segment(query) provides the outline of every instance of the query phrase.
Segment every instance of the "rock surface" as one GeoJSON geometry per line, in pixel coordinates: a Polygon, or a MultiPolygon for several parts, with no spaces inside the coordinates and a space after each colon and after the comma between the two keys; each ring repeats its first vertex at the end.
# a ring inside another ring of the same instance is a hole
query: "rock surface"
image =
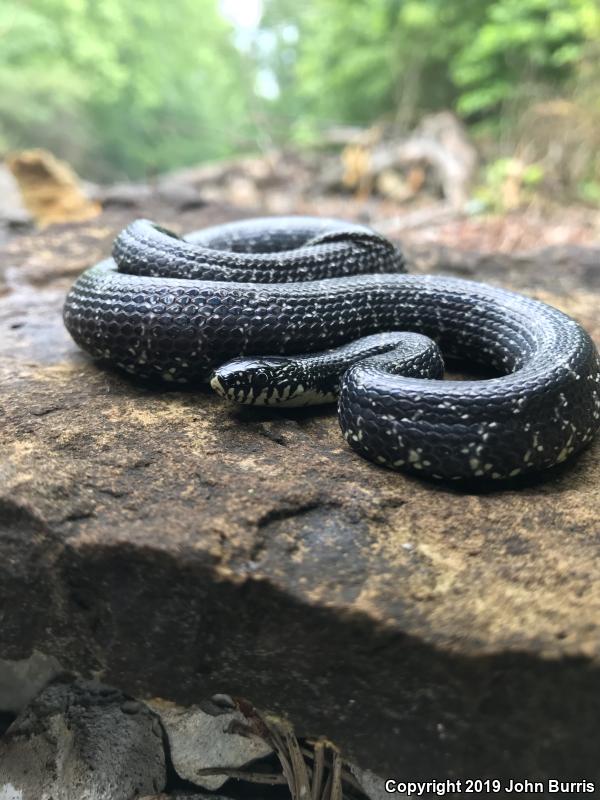
{"type": "Polygon", "coordinates": [[[210,713],[197,706],[183,708],[171,703],[154,701],[148,703],[159,716],[168,740],[171,763],[178,776],[182,779],[209,790],[219,789],[228,779],[227,775],[204,775],[201,771],[209,769],[238,768],[271,754],[273,749],[262,739],[249,733],[245,717],[237,710],[223,709],[213,706],[210,713]]]}
{"type": "Polygon", "coordinates": [[[42,149],[34,149],[15,153],[7,159],[7,164],[17,182],[25,206],[39,224],[44,225],[55,223],[81,221],[93,219],[100,213],[101,207],[99,203],[91,200],[85,195],[78,178],[69,165],[58,159],[49,152],[42,149]]]}
{"type": "MultiPolygon", "coordinates": [[[[386,790],[386,780],[376,775],[369,770],[363,770],[353,765],[349,766],[350,771],[365,794],[371,800],[389,800],[390,792],[386,790]]],[[[407,800],[411,796],[401,791],[396,788],[393,795],[396,800],[407,800]]]]}
{"type": "Polygon", "coordinates": [[[34,651],[29,658],[21,660],[6,660],[0,659],[0,710],[4,712],[10,712],[16,715],[53,679],[61,673],[61,667],[55,658],[34,651]]]}
{"type": "MultiPolygon", "coordinates": [[[[1,253],[0,322],[1,439],[0,490],[0,656],[19,660],[37,650],[86,675],[98,675],[137,696],[163,696],[186,706],[219,691],[249,698],[257,707],[288,715],[300,735],[327,735],[339,744],[348,758],[380,775],[416,779],[482,775],[600,777],[596,737],[600,706],[600,622],[599,553],[600,441],[560,470],[505,486],[457,488],[388,472],[360,459],[342,442],[333,409],[279,413],[232,410],[207,391],[182,392],[141,385],[93,364],[70,341],[59,316],[65,291],[78,272],[108,252],[113,236],[130,218],[130,211],[114,207],[92,222],[14,238],[1,253]]],[[[598,337],[599,251],[580,251],[519,260],[472,259],[419,252],[415,269],[464,274],[526,291],[569,312],[598,337]]],[[[239,216],[213,205],[193,211],[141,206],[135,212],[187,230],[239,216]]]]}
{"type": "Polygon", "coordinates": [[[126,800],[150,792],[159,792],[165,787],[166,775],[162,728],[157,718],[141,703],[132,700],[114,689],[88,681],[52,684],[36,697],[0,741],[0,800],[126,800]]]}

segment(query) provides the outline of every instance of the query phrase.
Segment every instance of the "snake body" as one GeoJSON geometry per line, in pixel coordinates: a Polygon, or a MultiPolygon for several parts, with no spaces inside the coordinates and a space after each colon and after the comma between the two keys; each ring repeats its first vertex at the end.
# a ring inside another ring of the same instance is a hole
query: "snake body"
{"type": "Polygon", "coordinates": [[[307,216],[253,220],[208,228],[182,239],[144,219],[134,222],[116,238],[112,257],[83,272],[69,292],[64,307],[64,321],[75,341],[95,358],[105,360],[132,374],[183,383],[207,380],[221,394],[237,402],[296,405],[339,400],[339,415],[343,436],[358,453],[384,466],[442,478],[504,478],[557,465],[589,443],[600,424],[600,358],[588,334],[571,318],[542,302],[480,283],[448,277],[405,275],[402,254],[387,240],[364,226],[307,216]],[[486,380],[442,381],[443,362],[439,353],[493,369],[499,376],[486,380]]]}

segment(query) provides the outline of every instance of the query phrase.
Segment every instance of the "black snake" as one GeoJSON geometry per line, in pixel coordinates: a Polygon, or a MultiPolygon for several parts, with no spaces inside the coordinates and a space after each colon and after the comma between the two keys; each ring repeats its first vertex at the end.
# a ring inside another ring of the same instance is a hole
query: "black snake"
{"type": "Polygon", "coordinates": [[[405,274],[403,256],[394,245],[368,228],[335,220],[304,217],[259,219],[207,228],[183,239],[145,220],[135,221],[116,238],[112,257],[83,272],[70,291],[64,306],[64,322],[76,342],[97,359],[106,360],[132,374],[181,383],[209,380],[218,393],[240,403],[299,405],[333,401],[339,396],[339,419],[344,437],[359,454],[385,466],[443,478],[503,478],[559,464],[590,441],[600,424],[600,361],[590,337],[574,320],[548,305],[512,292],[461,279],[405,274]],[[488,380],[444,381],[442,354],[493,369],[499,375],[488,380]]]}

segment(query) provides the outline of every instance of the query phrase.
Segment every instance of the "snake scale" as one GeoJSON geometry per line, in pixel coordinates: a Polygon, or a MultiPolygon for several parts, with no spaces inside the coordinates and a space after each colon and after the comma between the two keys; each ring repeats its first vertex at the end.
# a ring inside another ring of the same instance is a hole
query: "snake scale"
{"type": "Polygon", "coordinates": [[[139,376],[181,383],[208,381],[219,394],[238,402],[284,406],[339,401],[339,418],[344,437],[359,454],[387,467],[445,479],[485,478],[502,479],[560,463],[589,443],[600,424],[600,366],[598,353],[588,334],[572,319],[552,307],[516,293],[462,279],[406,274],[401,252],[386,239],[366,227],[337,220],[308,217],[283,217],[251,220],[211,227],[182,238],[144,219],[133,222],[115,240],[112,257],[83,272],[69,292],[64,307],[64,322],[75,341],[93,356],[139,376]],[[443,355],[492,369],[495,377],[484,380],[443,380],[443,355]]]}

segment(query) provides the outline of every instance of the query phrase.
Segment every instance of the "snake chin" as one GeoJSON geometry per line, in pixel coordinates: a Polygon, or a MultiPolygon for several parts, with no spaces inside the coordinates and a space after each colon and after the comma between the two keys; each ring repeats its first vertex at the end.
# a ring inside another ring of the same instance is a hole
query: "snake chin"
{"type": "Polygon", "coordinates": [[[213,373],[210,378],[209,382],[212,389],[218,394],[223,397],[227,397],[227,390],[225,386],[217,375],[213,373]]]}

